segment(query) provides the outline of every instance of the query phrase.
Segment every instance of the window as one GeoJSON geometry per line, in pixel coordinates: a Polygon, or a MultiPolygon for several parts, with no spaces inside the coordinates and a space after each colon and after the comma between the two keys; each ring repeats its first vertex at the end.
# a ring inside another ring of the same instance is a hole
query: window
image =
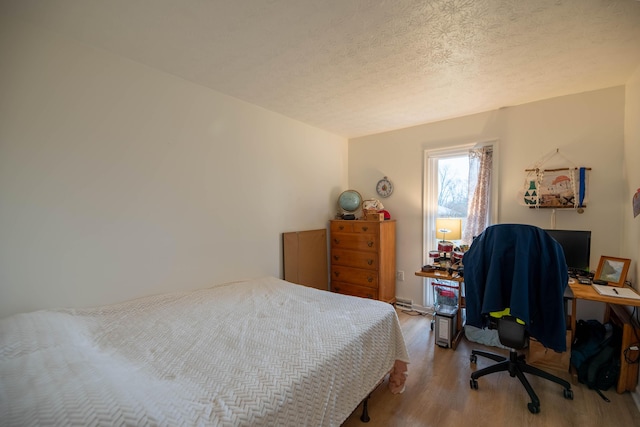
{"type": "MultiPolygon", "coordinates": [[[[490,196],[497,180],[493,169],[493,156],[495,141],[485,143],[465,145],[447,149],[425,151],[424,163],[424,209],[423,264],[431,263],[428,252],[438,249],[438,240],[450,240],[457,246],[464,244],[471,244],[472,239],[489,225],[495,222],[495,198],[490,196]],[[445,232],[435,224],[440,224],[439,219],[454,219],[454,221],[449,221],[445,232]],[[460,231],[456,232],[456,224],[460,225],[460,231]]],[[[432,294],[429,281],[425,279],[424,300],[426,306],[432,306],[432,294]]]]}

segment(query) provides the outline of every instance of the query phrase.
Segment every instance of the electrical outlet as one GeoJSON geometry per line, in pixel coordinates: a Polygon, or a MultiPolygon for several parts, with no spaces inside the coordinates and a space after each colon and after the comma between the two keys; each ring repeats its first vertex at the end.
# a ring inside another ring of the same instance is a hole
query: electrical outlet
{"type": "Polygon", "coordinates": [[[404,271],[397,271],[396,275],[396,279],[399,281],[404,281],[404,271]]]}

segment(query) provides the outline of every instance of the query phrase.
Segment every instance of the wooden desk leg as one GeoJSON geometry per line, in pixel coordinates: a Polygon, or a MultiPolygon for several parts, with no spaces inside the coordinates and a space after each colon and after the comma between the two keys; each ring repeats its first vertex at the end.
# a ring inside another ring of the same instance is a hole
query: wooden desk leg
{"type": "MultiPolygon", "coordinates": [[[[621,364],[619,377],[616,389],[617,393],[623,393],[626,391],[633,391],[636,389],[638,374],[638,364],[634,363],[628,363],[625,358],[624,351],[637,341],[634,329],[633,321],[624,307],[617,305],[606,304],[605,319],[605,323],[610,320],[622,328],[622,339],[620,361],[621,364]]],[[[638,356],[638,350],[629,350],[628,355],[632,361],[638,356]]]]}
{"type": "Polygon", "coordinates": [[[464,333],[464,328],[462,328],[457,331],[452,341],[452,345],[451,349],[455,351],[464,333]]]}
{"type": "Polygon", "coordinates": [[[576,327],[577,319],[577,298],[572,298],[571,315],[570,325],[571,335],[571,342],[572,344],[575,340],[576,327]]]}
{"type": "MultiPolygon", "coordinates": [[[[637,383],[638,373],[638,364],[631,364],[626,361],[624,352],[629,346],[637,341],[632,324],[626,324],[623,326],[622,349],[620,378],[617,387],[617,392],[622,393],[625,391],[635,391],[637,383]]],[[[629,350],[626,356],[631,360],[637,360],[638,356],[638,350],[629,350]]]]}
{"type": "MultiPolygon", "coordinates": [[[[575,339],[577,319],[577,298],[571,298],[571,306],[570,327],[571,335],[570,346],[572,346],[575,339]]],[[[578,384],[577,371],[570,363],[569,370],[571,377],[573,385],[578,384]]],[[[568,351],[571,351],[571,348],[569,346],[568,351]]]]}

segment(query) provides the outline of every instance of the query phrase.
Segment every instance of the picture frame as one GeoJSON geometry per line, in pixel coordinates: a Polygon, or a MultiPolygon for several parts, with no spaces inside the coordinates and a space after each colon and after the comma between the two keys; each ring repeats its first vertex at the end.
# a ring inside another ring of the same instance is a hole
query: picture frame
{"type": "Polygon", "coordinates": [[[624,285],[630,265],[631,260],[629,259],[606,256],[601,256],[594,278],[596,280],[606,281],[609,286],[623,287],[624,285]]]}

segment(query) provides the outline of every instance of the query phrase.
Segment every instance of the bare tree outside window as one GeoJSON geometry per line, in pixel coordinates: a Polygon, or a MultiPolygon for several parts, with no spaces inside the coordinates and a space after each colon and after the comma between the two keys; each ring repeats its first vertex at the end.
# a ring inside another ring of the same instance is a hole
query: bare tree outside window
{"type": "Polygon", "coordinates": [[[464,218],[467,216],[468,196],[468,156],[459,156],[441,159],[438,162],[438,217],[443,218],[464,218]]]}

